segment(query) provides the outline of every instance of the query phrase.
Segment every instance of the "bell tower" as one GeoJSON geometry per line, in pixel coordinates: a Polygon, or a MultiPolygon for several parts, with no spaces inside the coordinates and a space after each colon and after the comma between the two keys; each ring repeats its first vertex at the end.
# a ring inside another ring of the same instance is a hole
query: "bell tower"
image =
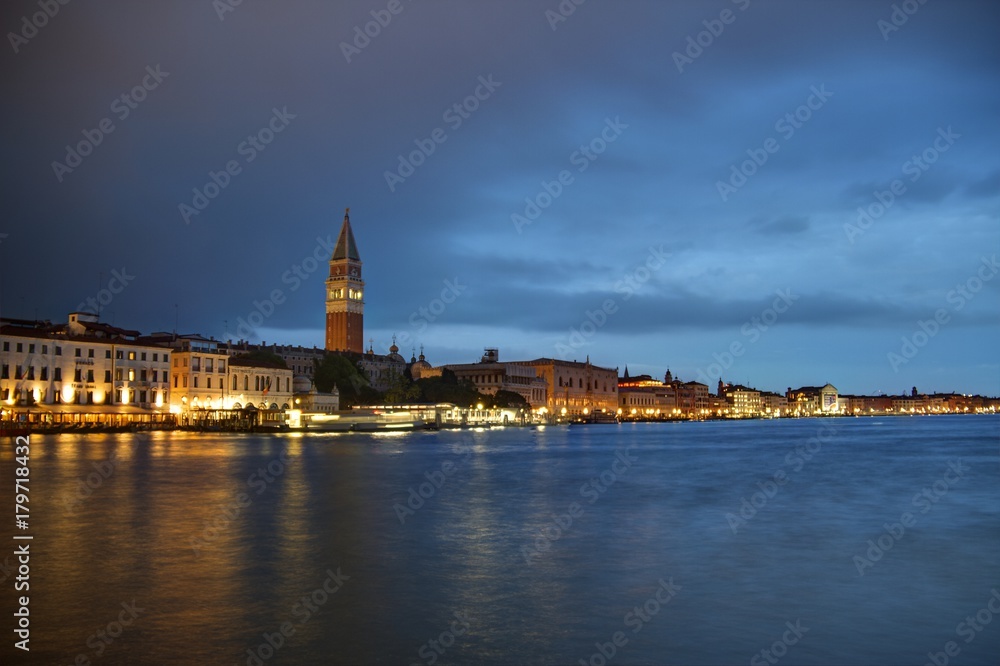
{"type": "Polygon", "coordinates": [[[362,278],[362,265],[349,219],[349,208],[347,208],[336,246],[329,263],[330,272],[326,282],[326,330],[325,349],[329,351],[348,351],[363,354],[363,319],[364,303],[363,298],[364,282],[362,278]]]}

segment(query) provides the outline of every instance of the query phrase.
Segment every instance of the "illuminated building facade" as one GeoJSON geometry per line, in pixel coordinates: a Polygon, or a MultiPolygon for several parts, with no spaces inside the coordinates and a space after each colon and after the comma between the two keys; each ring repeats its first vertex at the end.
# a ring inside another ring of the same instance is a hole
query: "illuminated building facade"
{"type": "Polygon", "coordinates": [[[329,351],[347,351],[359,354],[363,353],[363,341],[364,283],[362,279],[362,264],[349,220],[349,210],[347,208],[337,243],[329,263],[330,271],[326,284],[326,324],[325,349],[329,351]]]}
{"type": "Polygon", "coordinates": [[[545,380],[547,388],[547,408],[552,415],[558,416],[562,415],[575,416],[585,415],[598,411],[616,413],[618,408],[618,369],[605,368],[591,364],[588,357],[586,362],[566,361],[549,358],[542,358],[518,363],[524,365],[533,366],[538,376],[545,380]]]}
{"type": "Polygon", "coordinates": [[[94,313],[71,312],[66,324],[52,324],[47,321],[0,319],[0,409],[22,414],[32,421],[59,422],[121,423],[123,419],[110,417],[117,415],[129,417],[127,421],[150,422],[159,421],[159,415],[166,413],[169,402],[169,369],[171,350],[140,336],[139,332],[100,323],[94,313]]]}
{"type": "Polygon", "coordinates": [[[471,382],[477,390],[483,394],[494,395],[499,391],[507,391],[519,394],[535,409],[549,407],[547,398],[548,385],[545,379],[538,376],[536,367],[523,363],[500,362],[498,349],[488,347],[479,363],[446,365],[422,376],[440,375],[443,368],[452,371],[460,382],[471,382]]]}

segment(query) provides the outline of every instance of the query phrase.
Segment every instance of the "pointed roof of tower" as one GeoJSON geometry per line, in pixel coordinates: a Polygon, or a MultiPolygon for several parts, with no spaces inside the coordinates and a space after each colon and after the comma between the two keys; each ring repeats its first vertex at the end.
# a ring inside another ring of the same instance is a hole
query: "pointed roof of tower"
{"type": "Polygon", "coordinates": [[[342,259],[351,259],[360,261],[360,257],[351,227],[349,217],[349,208],[346,208],[343,223],[332,257],[333,260],[342,259]]]}

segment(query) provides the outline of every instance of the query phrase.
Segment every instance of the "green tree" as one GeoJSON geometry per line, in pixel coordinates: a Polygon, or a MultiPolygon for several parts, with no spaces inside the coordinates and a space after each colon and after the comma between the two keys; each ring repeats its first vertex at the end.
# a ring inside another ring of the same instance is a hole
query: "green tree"
{"type": "Polygon", "coordinates": [[[393,373],[390,377],[388,389],[384,392],[384,399],[387,404],[403,404],[411,402],[415,400],[419,397],[421,392],[419,387],[415,385],[412,381],[402,374],[397,374],[393,373]]]}
{"type": "Polygon", "coordinates": [[[276,354],[263,350],[256,350],[241,354],[236,354],[233,358],[246,359],[256,363],[262,363],[265,367],[268,366],[283,368],[288,368],[284,359],[276,354]]]}
{"type": "Polygon", "coordinates": [[[499,390],[490,400],[490,404],[496,407],[501,407],[519,409],[525,409],[530,410],[530,405],[521,394],[515,392],[503,390],[499,390]]]}
{"type": "Polygon", "coordinates": [[[345,355],[337,354],[327,354],[322,360],[316,363],[314,374],[314,380],[317,390],[323,392],[329,392],[336,386],[340,394],[340,401],[342,409],[365,404],[376,404],[381,401],[381,394],[372,388],[366,378],[353,359],[345,355]]]}
{"type": "Polygon", "coordinates": [[[492,397],[478,392],[470,382],[459,382],[453,372],[444,370],[440,377],[421,378],[414,384],[420,389],[419,398],[420,402],[441,403],[451,403],[461,407],[471,407],[478,403],[491,404],[492,397]]]}

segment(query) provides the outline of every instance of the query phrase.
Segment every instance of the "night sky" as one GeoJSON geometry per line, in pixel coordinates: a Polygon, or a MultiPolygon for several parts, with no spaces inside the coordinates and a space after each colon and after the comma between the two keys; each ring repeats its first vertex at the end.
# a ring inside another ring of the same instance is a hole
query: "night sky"
{"type": "Polygon", "coordinates": [[[94,298],[103,320],[128,328],[323,346],[325,264],[348,206],[366,277],[365,334],[383,354],[396,333],[404,356],[423,345],[432,364],[475,361],[486,347],[500,347],[501,361],[552,356],[645,373],[714,382],[718,377],[768,390],[830,382],[846,393],[958,391],[1000,395],[999,302],[1000,204],[1000,5],[992,1],[669,2],[450,2],[419,0],[356,2],[71,2],[64,4],[17,0],[3,3],[3,219],[0,223],[0,314],[59,321],[94,298]]]}

